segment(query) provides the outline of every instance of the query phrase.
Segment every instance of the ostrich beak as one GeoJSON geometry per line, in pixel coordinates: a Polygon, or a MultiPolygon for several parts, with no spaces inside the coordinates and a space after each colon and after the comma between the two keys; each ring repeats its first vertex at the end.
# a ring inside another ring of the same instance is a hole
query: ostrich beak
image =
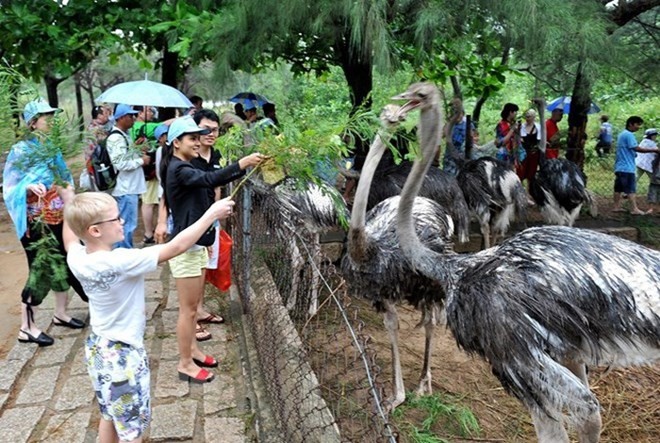
{"type": "Polygon", "coordinates": [[[417,108],[423,104],[419,100],[415,98],[415,94],[412,94],[408,92],[403,93],[395,96],[390,99],[395,100],[408,100],[405,104],[401,106],[399,113],[406,115],[413,110],[417,108]]]}

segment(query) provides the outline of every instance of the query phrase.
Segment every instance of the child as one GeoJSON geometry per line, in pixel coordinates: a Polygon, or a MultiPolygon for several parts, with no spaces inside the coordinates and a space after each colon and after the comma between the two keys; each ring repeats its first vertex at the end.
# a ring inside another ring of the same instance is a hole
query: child
{"type": "MultiPolygon", "coordinates": [[[[245,168],[258,165],[265,157],[256,152],[225,168],[208,171],[197,169],[191,161],[198,157],[201,144],[199,135],[207,135],[209,131],[198,126],[191,116],[179,117],[170,125],[167,137],[168,143],[167,152],[163,154],[161,169],[161,178],[164,190],[164,206],[171,211],[173,222],[172,236],[176,237],[213,203],[212,192],[206,191],[230,182],[243,175],[245,168]]],[[[215,231],[210,229],[197,239],[194,245],[185,253],[169,262],[179,298],[179,315],[177,323],[177,338],[180,357],[177,369],[182,378],[197,383],[212,381],[212,376],[205,368],[218,367],[218,361],[211,356],[206,355],[199,349],[195,335],[198,306],[203,295],[206,268],[208,260],[207,247],[212,245],[215,239],[215,231]]],[[[160,242],[164,224],[164,217],[167,213],[164,209],[160,214],[156,237],[160,242]]]]}
{"type": "Polygon", "coordinates": [[[76,195],[65,208],[64,239],[69,266],[88,294],[92,334],[87,338],[85,351],[88,370],[100,407],[99,441],[104,442],[126,441],[140,442],[150,420],[150,370],[143,342],[145,322],[144,275],[157,270],[157,265],[187,251],[216,220],[228,217],[232,210],[233,201],[226,199],[214,203],[201,217],[168,243],[141,249],[113,248],[113,244],[124,239],[123,221],[119,215],[118,205],[111,195],[93,192],[76,195]]]}

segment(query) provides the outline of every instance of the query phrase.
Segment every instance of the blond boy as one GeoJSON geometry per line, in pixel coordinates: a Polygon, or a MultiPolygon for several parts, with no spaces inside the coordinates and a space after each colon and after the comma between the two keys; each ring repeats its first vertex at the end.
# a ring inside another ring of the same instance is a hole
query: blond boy
{"type": "Polygon", "coordinates": [[[89,295],[90,322],[92,331],[86,342],[85,350],[88,370],[101,411],[99,442],[139,442],[150,421],[150,370],[143,342],[145,322],[144,276],[156,270],[158,264],[179,255],[195,244],[198,240],[215,221],[229,216],[234,203],[227,199],[217,201],[195,222],[168,243],[139,249],[112,248],[114,244],[124,239],[123,224],[116,201],[108,194],[91,192],[75,196],[65,209],[63,234],[68,264],[89,295]]]}

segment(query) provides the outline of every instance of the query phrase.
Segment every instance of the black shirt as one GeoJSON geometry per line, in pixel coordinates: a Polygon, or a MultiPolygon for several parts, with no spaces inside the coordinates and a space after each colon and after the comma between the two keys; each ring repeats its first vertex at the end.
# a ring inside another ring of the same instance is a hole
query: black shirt
{"type": "Polygon", "coordinates": [[[190,162],[186,162],[173,156],[168,166],[165,187],[166,203],[172,214],[174,224],[172,233],[173,237],[199,219],[214,201],[214,188],[228,183],[244,175],[245,171],[241,170],[238,163],[234,163],[222,169],[204,170],[198,169],[190,162]]]}

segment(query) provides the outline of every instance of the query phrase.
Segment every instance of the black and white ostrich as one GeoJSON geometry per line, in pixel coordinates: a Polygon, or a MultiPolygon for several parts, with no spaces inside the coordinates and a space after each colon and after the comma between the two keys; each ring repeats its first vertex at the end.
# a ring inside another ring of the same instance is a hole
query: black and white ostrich
{"type": "MultiPolygon", "coordinates": [[[[469,241],[470,212],[463,194],[456,178],[438,168],[430,168],[426,175],[419,196],[428,198],[436,202],[448,211],[454,223],[457,236],[460,243],[465,243],[469,241]]],[[[376,172],[372,181],[367,204],[367,210],[371,209],[383,200],[400,194],[413,164],[409,161],[404,161],[398,165],[394,165],[376,172]]]]}
{"type": "MultiPolygon", "coordinates": [[[[341,265],[342,273],[353,295],[370,300],[378,311],[384,313],[384,324],[391,342],[393,374],[393,395],[387,402],[387,409],[393,409],[405,400],[405,389],[402,376],[398,342],[398,319],[396,303],[405,301],[423,310],[422,322],[426,335],[423,367],[418,393],[432,393],[430,363],[433,331],[440,309],[437,300],[443,287],[433,280],[416,273],[409,267],[399,248],[396,232],[396,216],[399,196],[387,198],[368,212],[366,208],[371,181],[379,161],[387,147],[383,138],[390,136],[382,129],[376,136],[369,150],[357,188],[351,215],[347,249],[341,265]]],[[[416,232],[427,247],[439,253],[450,247],[453,230],[453,223],[447,212],[430,199],[417,197],[411,210],[416,232]]],[[[386,126],[395,126],[404,115],[393,108],[386,108],[380,116],[386,126]]]]}
{"type": "Polygon", "coordinates": [[[530,185],[530,194],[540,209],[545,221],[550,224],[572,226],[579,215],[582,207],[585,203],[589,206],[592,217],[597,217],[597,206],[593,195],[586,187],[586,177],[576,164],[567,159],[545,159],[547,136],[544,117],[546,104],[544,99],[538,98],[533,101],[538,108],[541,131],[540,149],[541,153],[538,170],[534,180],[530,185]]]}
{"type": "Polygon", "coordinates": [[[296,307],[298,290],[303,269],[306,262],[305,256],[311,255],[317,268],[312,271],[309,305],[306,310],[309,316],[314,315],[318,309],[318,295],[320,284],[319,270],[321,255],[320,234],[345,226],[349,217],[348,209],[340,193],[334,188],[323,183],[318,184],[288,177],[272,186],[253,178],[252,183],[261,214],[270,221],[277,237],[286,245],[291,262],[291,290],[286,302],[287,309],[292,310],[296,307]],[[302,254],[297,241],[301,232],[307,232],[311,237],[308,254],[302,254]],[[275,213],[277,222],[272,218],[275,213]]]}
{"type": "Polygon", "coordinates": [[[483,239],[483,247],[488,248],[496,243],[497,236],[504,237],[511,223],[516,220],[525,221],[527,201],[525,191],[519,178],[507,165],[492,157],[483,157],[478,159],[468,161],[460,168],[457,179],[469,208],[478,221],[483,239]]]}
{"type": "MultiPolygon", "coordinates": [[[[475,254],[458,255],[431,250],[419,240],[413,220],[413,203],[421,185],[420,178],[429,166],[437,145],[422,142],[423,161],[416,161],[402,193],[398,211],[398,231],[401,250],[409,260],[414,270],[433,279],[442,286],[446,299],[447,324],[460,347],[469,353],[478,355],[491,365],[494,374],[508,392],[518,398],[531,413],[539,443],[569,443],[565,423],[574,425],[581,443],[594,443],[599,440],[601,421],[598,400],[589,389],[585,365],[627,366],[653,363],[660,360],[660,252],[611,236],[591,231],[559,226],[528,229],[497,246],[475,254]]],[[[430,138],[436,124],[437,90],[432,84],[416,84],[397,98],[409,100],[403,109],[420,108],[420,136],[430,138]]]]}

